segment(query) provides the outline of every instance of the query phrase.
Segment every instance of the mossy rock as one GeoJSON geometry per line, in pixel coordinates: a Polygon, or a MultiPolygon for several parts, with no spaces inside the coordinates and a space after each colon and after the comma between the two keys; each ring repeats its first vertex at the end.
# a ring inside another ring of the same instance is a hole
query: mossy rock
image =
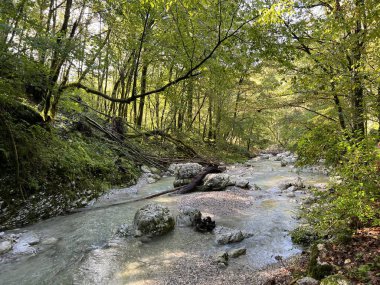
{"type": "Polygon", "coordinates": [[[319,253],[319,251],[316,244],[314,244],[311,248],[310,260],[308,270],[308,275],[315,279],[320,280],[332,274],[334,269],[332,265],[326,264],[318,264],[317,260],[319,253]]]}
{"type": "Polygon", "coordinates": [[[313,242],[318,239],[318,236],[311,226],[302,225],[294,229],[291,233],[291,238],[293,242],[293,243],[305,246],[308,246],[313,242]]]}
{"type": "Polygon", "coordinates": [[[318,280],[320,280],[330,275],[333,271],[333,266],[326,264],[321,265],[317,264],[317,265],[312,266],[309,271],[309,275],[314,278],[318,280]]]}
{"type": "Polygon", "coordinates": [[[350,285],[353,283],[348,280],[348,279],[341,275],[337,274],[336,275],[332,275],[325,278],[321,280],[321,281],[320,285],[350,285]]]}
{"type": "Polygon", "coordinates": [[[153,203],[145,206],[138,210],[135,215],[134,220],[134,226],[136,230],[143,235],[151,237],[163,235],[173,230],[175,226],[175,221],[173,216],[170,212],[169,208],[158,204],[153,203]]]}

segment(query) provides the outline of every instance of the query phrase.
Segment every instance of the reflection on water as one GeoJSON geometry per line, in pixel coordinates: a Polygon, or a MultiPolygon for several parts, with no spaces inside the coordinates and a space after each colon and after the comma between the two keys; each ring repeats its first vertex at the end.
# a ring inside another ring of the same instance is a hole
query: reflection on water
{"type": "MultiPolygon", "coordinates": [[[[160,274],[164,274],[179,258],[197,258],[204,255],[211,255],[222,247],[215,244],[213,235],[197,233],[188,228],[177,228],[171,233],[162,238],[158,238],[146,243],[140,241],[115,238],[114,233],[120,224],[131,223],[136,210],[152,201],[141,201],[108,208],[103,208],[96,211],[86,211],[67,216],[52,218],[24,229],[35,232],[40,237],[54,237],[58,239],[57,244],[41,246],[43,250],[38,255],[21,257],[13,262],[0,265],[0,284],[150,284],[154,284],[154,279],[160,274]]],[[[267,161],[260,161],[249,167],[238,166],[228,170],[232,174],[244,176],[264,190],[248,192],[255,198],[253,203],[249,203],[244,211],[237,211],[229,216],[215,216],[217,224],[254,233],[253,237],[247,239],[236,245],[227,245],[223,248],[230,248],[243,246],[247,248],[247,255],[236,260],[234,264],[244,263],[256,268],[275,262],[274,256],[280,255],[286,258],[301,251],[292,244],[287,233],[296,226],[297,222],[293,217],[298,203],[294,200],[281,196],[276,186],[285,179],[298,176],[289,167],[280,167],[279,162],[267,161]]],[[[165,178],[156,183],[137,186],[136,191],[121,191],[99,201],[94,207],[102,206],[116,202],[133,199],[166,190],[172,187],[173,178],[165,178]]],[[[167,206],[176,214],[178,196],[162,196],[154,200],[167,206]]],[[[309,173],[301,174],[302,178],[309,184],[325,181],[326,177],[309,173]]]]}

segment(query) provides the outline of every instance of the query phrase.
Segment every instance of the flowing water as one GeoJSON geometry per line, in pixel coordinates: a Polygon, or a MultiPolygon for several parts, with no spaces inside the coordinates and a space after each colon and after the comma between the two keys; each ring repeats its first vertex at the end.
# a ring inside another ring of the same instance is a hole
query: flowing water
{"type": "MultiPolygon", "coordinates": [[[[238,244],[222,246],[216,244],[214,235],[194,232],[191,228],[177,228],[170,234],[147,242],[143,240],[119,238],[114,235],[120,224],[130,224],[137,209],[153,201],[142,201],[77,213],[67,216],[53,218],[13,232],[32,232],[41,238],[41,242],[36,247],[37,253],[33,255],[20,255],[15,258],[0,263],[0,284],[19,284],[144,284],[148,280],[156,280],[160,275],[171,271],[171,266],[180,258],[197,258],[214,254],[217,250],[245,246],[248,254],[238,259],[231,266],[242,264],[256,269],[275,262],[275,256],[279,255],[285,258],[299,253],[300,249],[292,244],[288,232],[296,226],[298,222],[295,218],[298,205],[297,200],[286,197],[276,187],[284,179],[298,177],[292,168],[279,166],[279,162],[265,160],[253,163],[251,167],[239,165],[228,167],[228,173],[244,177],[260,186],[262,190],[248,192],[255,199],[244,209],[238,209],[227,216],[212,215],[217,224],[254,233],[253,237],[246,239],[238,244]],[[58,239],[53,243],[43,241],[52,237],[58,239]]],[[[117,201],[132,199],[172,188],[173,178],[169,177],[152,184],[139,184],[129,189],[113,193],[94,204],[93,208],[113,203],[117,201]]],[[[178,196],[169,196],[165,195],[152,200],[169,207],[175,215],[178,210],[178,196]]],[[[326,181],[327,177],[318,174],[299,173],[306,183],[311,184],[326,181]]],[[[296,195],[302,197],[301,193],[296,195]]]]}

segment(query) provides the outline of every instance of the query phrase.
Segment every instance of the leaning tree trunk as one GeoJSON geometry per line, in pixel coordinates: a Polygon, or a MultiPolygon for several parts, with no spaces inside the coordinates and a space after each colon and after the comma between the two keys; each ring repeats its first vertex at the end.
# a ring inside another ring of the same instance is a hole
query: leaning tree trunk
{"type": "MultiPolygon", "coordinates": [[[[45,98],[44,117],[45,121],[48,117],[48,114],[50,110],[51,106],[51,99],[53,95],[53,90],[58,80],[64,60],[62,56],[58,50],[54,50],[53,56],[50,69],[49,82],[49,87],[46,94],[45,98]]],[[[65,37],[67,33],[71,11],[71,9],[73,2],[72,0],[67,0],[66,5],[63,24],[59,33],[56,42],[57,47],[61,46],[62,42],[65,37]]]]}

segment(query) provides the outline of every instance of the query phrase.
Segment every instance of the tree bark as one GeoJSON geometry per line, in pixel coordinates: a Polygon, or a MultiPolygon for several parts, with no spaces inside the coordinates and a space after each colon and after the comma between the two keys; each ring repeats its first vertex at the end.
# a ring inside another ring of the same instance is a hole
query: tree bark
{"type": "MultiPolygon", "coordinates": [[[[147,78],[148,65],[146,62],[143,66],[141,76],[141,91],[142,93],[146,92],[147,78]]],[[[139,110],[137,120],[137,127],[140,128],[141,128],[142,124],[144,108],[145,104],[145,98],[143,97],[144,98],[140,98],[139,106],[139,110]]]]}
{"type": "MultiPolygon", "coordinates": [[[[53,53],[52,62],[51,61],[49,80],[49,87],[46,94],[45,99],[44,115],[44,119],[47,120],[51,105],[51,99],[53,94],[53,90],[58,80],[62,65],[63,65],[64,59],[60,53],[60,51],[56,49],[53,53]]],[[[66,35],[68,30],[69,21],[71,14],[71,8],[74,0],[67,0],[66,5],[63,23],[56,41],[57,48],[61,46],[62,42],[66,35]]]]}

